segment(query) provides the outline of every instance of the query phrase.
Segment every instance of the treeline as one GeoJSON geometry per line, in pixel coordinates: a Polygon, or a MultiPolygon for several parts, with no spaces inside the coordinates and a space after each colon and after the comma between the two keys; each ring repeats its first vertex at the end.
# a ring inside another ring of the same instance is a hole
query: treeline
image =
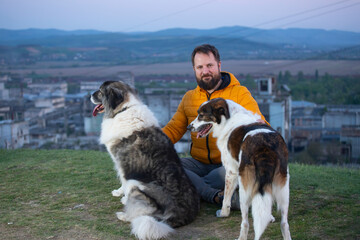
{"type": "MultiPolygon", "coordinates": [[[[333,76],[327,73],[321,76],[319,74],[317,69],[313,75],[306,75],[300,70],[296,75],[292,75],[290,71],[280,72],[276,77],[278,85],[286,84],[291,90],[292,99],[296,101],[302,100],[316,103],[317,104],[332,104],[339,105],[343,104],[348,105],[352,104],[356,105],[360,104],[360,76],[333,76]]],[[[252,89],[256,86],[253,77],[248,75],[242,79],[245,80],[241,83],[252,89]]]]}
{"type": "Polygon", "coordinates": [[[278,76],[278,82],[281,84],[287,84],[291,90],[293,100],[304,100],[320,104],[360,104],[360,76],[332,76],[326,73],[322,76],[319,76],[317,69],[313,76],[304,75],[301,71],[293,77],[289,71],[285,71],[285,73],[280,72],[278,76]]]}

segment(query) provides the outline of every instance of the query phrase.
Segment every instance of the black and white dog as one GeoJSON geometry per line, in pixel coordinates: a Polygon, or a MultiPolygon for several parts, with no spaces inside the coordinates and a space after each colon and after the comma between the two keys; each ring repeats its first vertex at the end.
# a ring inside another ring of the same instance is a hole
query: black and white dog
{"type": "Polygon", "coordinates": [[[115,165],[115,168],[122,183],[121,188],[112,192],[114,196],[124,196],[121,201],[125,205],[124,212],[118,212],[117,217],[123,221],[130,221],[132,225],[132,233],[140,239],[161,239],[173,232],[173,228],[185,225],[193,221],[198,213],[200,206],[199,197],[195,188],[187,177],[172,143],[162,131],[152,112],[140,100],[137,96],[135,90],[123,82],[107,81],[102,84],[99,90],[92,94],[91,100],[96,106],[93,112],[94,117],[100,112],[105,112],[101,127],[100,143],[105,145],[115,165]]]}
{"type": "Polygon", "coordinates": [[[213,136],[217,138],[217,145],[221,153],[222,163],[226,170],[225,189],[223,204],[222,209],[216,212],[218,217],[225,217],[229,216],[230,212],[231,197],[237,185],[236,179],[238,178],[239,189],[242,218],[241,229],[239,239],[243,240],[247,239],[249,226],[248,217],[248,209],[252,204],[252,211],[255,239],[259,239],[266,228],[269,222],[273,220],[271,213],[274,199],[277,203],[278,210],[281,211],[281,229],[284,240],[291,240],[288,222],[289,190],[288,153],[286,144],[280,134],[265,123],[260,123],[260,116],[249,111],[233,101],[217,98],[204,103],[199,107],[197,118],[189,125],[189,129],[193,131],[197,131],[199,137],[204,137],[213,131],[213,136]]]}

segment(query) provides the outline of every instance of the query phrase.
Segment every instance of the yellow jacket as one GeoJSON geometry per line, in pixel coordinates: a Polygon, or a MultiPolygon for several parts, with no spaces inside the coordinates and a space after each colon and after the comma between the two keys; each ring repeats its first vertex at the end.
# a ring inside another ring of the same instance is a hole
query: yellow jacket
{"type": "MultiPolygon", "coordinates": [[[[175,143],[180,140],[187,130],[187,126],[197,117],[197,111],[200,105],[208,100],[221,97],[221,98],[233,100],[247,109],[260,115],[263,120],[265,120],[259,109],[258,105],[246,87],[240,85],[240,84],[233,74],[226,72],[221,72],[223,82],[219,88],[211,94],[197,86],[196,88],[187,92],[182,99],[175,114],[169,122],[163,129],[164,133],[170,138],[173,143],[175,143]]],[[[190,153],[193,158],[201,162],[208,164],[221,164],[221,159],[220,152],[217,147],[216,142],[216,138],[212,138],[212,133],[205,138],[196,138],[197,133],[191,133],[191,137],[192,141],[190,153]]]]}

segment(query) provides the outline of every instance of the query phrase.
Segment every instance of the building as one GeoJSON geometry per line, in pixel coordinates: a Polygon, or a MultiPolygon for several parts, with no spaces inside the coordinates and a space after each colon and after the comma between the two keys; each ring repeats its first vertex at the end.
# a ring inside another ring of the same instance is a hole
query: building
{"type": "Polygon", "coordinates": [[[286,85],[278,86],[275,77],[268,77],[266,78],[260,78],[256,79],[257,87],[256,91],[252,92],[252,96],[254,97],[258,104],[261,112],[272,127],[280,133],[283,137],[286,143],[289,143],[291,138],[291,106],[292,102],[291,97],[291,91],[286,85]]]}
{"type": "Polygon", "coordinates": [[[30,83],[28,84],[28,88],[26,93],[36,95],[50,95],[63,96],[67,94],[68,86],[66,82],[62,82],[64,83],[30,83]]]}
{"type": "Polygon", "coordinates": [[[340,139],[342,150],[341,149],[341,154],[348,159],[354,161],[352,160],[357,160],[358,163],[360,159],[360,125],[343,125],[341,129],[340,139]]]}
{"type": "Polygon", "coordinates": [[[340,155],[350,160],[359,159],[360,137],[359,131],[360,121],[360,106],[356,105],[318,105],[311,103],[302,101],[300,102],[294,102],[292,112],[292,135],[291,148],[292,152],[300,151],[306,149],[311,142],[322,142],[325,150],[326,144],[335,143],[339,146],[340,155]]]}
{"type": "Polygon", "coordinates": [[[0,148],[5,149],[15,149],[22,148],[24,145],[29,144],[30,139],[29,138],[29,128],[27,122],[21,121],[7,120],[3,120],[5,121],[0,121],[0,148]]]}
{"type": "Polygon", "coordinates": [[[6,89],[5,86],[5,82],[0,82],[0,100],[5,100],[10,99],[10,95],[9,91],[10,93],[9,89],[6,89]]]}
{"type": "Polygon", "coordinates": [[[89,93],[89,94],[99,89],[99,88],[103,82],[101,81],[82,81],[80,84],[80,92],[83,93],[89,93]]]}
{"type": "Polygon", "coordinates": [[[320,106],[316,106],[316,104],[308,103],[294,101],[293,104],[291,122],[292,127],[291,136],[291,141],[290,148],[292,152],[300,151],[306,149],[310,141],[311,142],[317,142],[321,141],[322,137],[323,129],[323,121],[324,107],[320,106]]]}
{"type": "Polygon", "coordinates": [[[53,111],[57,109],[64,108],[65,106],[65,97],[38,97],[34,99],[34,103],[36,108],[45,108],[50,110],[53,111]]]}
{"type": "Polygon", "coordinates": [[[98,90],[102,83],[106,81],[122,81],[133,87],[135,87],[135,83],[134,76],[132,72],[120,72],[112,76],[110,76],[103,80],[89,81],[82,81],[80,84],[80,92],[83,93],[88,93],[90,94],[95,91],[98,90]]]}
{"type": "MultiPolygon", "coordinates": [[[[175,113],[181,101],[183,96],[187,89],[178,89],[180,88],[172,89],[162,89],[161,94],[155,94],[156,92],[161,93],[157,91],[152,91],[149,89],[145,89],[145,92],[152,94],[145,94],[141,96],[142,100],[149,108],[153,112],[155,116],[158,120],[161,127],[164,127],[169,121],[175,113]]],[[[182,153],[189,153],[190,149],[191,139],[190,133],[186,132],[184,135],[174,146],[177,152],[182,153]]]]}

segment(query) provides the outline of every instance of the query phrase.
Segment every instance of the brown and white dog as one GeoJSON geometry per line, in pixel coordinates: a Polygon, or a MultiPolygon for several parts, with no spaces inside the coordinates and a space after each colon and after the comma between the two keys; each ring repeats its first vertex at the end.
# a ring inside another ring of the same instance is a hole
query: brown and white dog
{"type": "Polygon", "coordinates": [[[252,204],[252,212],[255,235],[255,239],[259,239],[269,223],[273,218],[271,213],[273,200],[277,202],[278,209],[281,213],[281,229],[284,240],[291,240],[288,222],[289,190],[288,153],[286,145],[281,135],[265,123],[259,122],[260,116],[249,111],[233,101],[217,98],[204,103],[199,107],[197,118],[189,125],[188,129],[198,133],[198,137],[204,137],[213,131],[213,136],[217,138],[217,145],[221,153],[222,163],[226,170],[225,189],[224,198],[222,208],[216,212],[218,217],[229,217],[230,211],[231,197],[237,185],[237,177],[239,185],[240,205],[242,216],[241,229],[239,239],[243,240],[247,238],[249,226],[248,217],[248,209],[252,204]]]}

